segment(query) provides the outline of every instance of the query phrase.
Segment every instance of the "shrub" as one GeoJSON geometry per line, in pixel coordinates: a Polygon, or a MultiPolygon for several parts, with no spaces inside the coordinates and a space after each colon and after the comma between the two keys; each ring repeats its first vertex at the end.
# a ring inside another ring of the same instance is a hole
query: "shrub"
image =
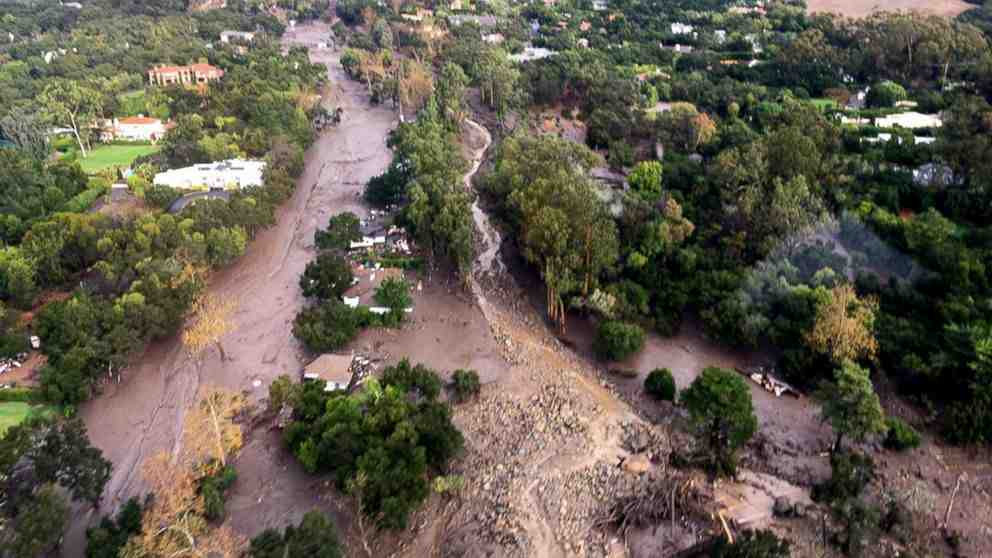
{"type": "Polygon", "coordinates": [[[217,520],[222,518],[225,512],[226,490],[234,483],[237,478],[237,472],[233,466],[228,465],[219,469],[211,475],[206,476],[201,479],[200,490],[204,500],[204,515],[211,520],[217,520]]]}
{"type": "Polygon", "coordinates": [[[275,529],[267,529],[251,540],[248,556],[252,558],[341,558],[344,554],[339,542],[334,524],[320,511],[310,511],[305,514],[299,526],[287,526],[282,533],[275,529]]]}
{"type": "Polygon", "coordinates": [[[182,196],[182,192],[177,189],[168,186],[154,185],[145,189],[144,196],[146,201],[153,206],[160,209],[166,209],[171,206],[174,202],[182,196]]]}
{"type": "Polygon", "coordinates": [[[676,385],[672,374],[670,370],[666,368],[652,370],[648,375],[645,381],[644,387],[647,394],[658,400],[667,401],[674,401],[676,393],[676,385]]]}
{"type": "Polygon", "coordinates": [[[908,97],[906,91],[901,85],[891,81],[884,81],[874,85],[868,92],[866,100],[869,106],[874,107],[890,107],[894,106],[896,102],[904,100],[908,97]]]}
{"type": "Polygon", "coordinates": [[[29,388],[8,388],[6,389],[0,389],[0,402],[31,402],[39,399],[36,390],[29,388]]]}
{"type": "Polygon", "coordinates": [[[615,321],[604,321],[599,327],[594,346],[596,353],[602,358],[608,360],[622,360],[637,352],[644,346],[645,333],[638,325],[615,321]]]}
{"type": "Polygon", "coordinates": [[[733,545],[720,536],[716,545],[709,555],[712,558],[788,558],[792,555],[789,541],[780,538],[769,530],[762,530],[758,531],[746,530],[733,545]]]}
{"type": "Polygon", "coordinates": [[[454,372],[452,378],[452,388],[457,402],[465,401],[469,399],[474,398],[480,393],[481,386],[478,374],[473,370],[467,370],[459,369],[454,372]]]}
{"type": "Polygon", "coordinates": [[[886,424],[888,430],[887,435],[884,441],[884,446],[889,449],[901,451],[918,447],[921,441],[920,435],[914,428],[898,417],[887,417],[886,424]]]}
{"type": "Polygon", "coordinates": [[[86,550],[86,558],[117,558],[120,554],[130,537],[140,533],[143,510],[137,499],[130,498],[114,519],[105,515],[100,522],[99,526],[87,529],[86,534],[87,543],[86,550]]]}

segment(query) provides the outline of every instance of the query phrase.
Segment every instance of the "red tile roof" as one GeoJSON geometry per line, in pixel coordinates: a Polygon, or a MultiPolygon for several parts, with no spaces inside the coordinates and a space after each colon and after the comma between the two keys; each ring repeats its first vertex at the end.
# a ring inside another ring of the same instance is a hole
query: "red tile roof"
{"type": "Polygon", "coordinates": [[[121,124],[138,125],[142,125],[159,124],[161,121],[157,118],[134,116],[136,117],[129,117],[120,119],[119,122],[121,124]]]}

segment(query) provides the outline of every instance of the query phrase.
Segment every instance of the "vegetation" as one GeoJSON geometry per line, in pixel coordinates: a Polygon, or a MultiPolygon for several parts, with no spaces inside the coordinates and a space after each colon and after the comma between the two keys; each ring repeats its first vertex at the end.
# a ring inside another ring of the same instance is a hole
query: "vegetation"
{"type": "Polygon", "coordinates": [[[458,402],[463,402],[477,397],[481,389],[478,373],[473,370],[466,370],[460,369],[453,372],[452,377],[451,386],[454,393],[454,399],[458,402]]]}
{"type": "Polygon", "coordinates": [[[725,369],[708,366],[680,396],[680,404],[688,410],[691,422],[698,433],[702,450],[701,457],[706,466],[717,475],[733,475],[737,472],[735,454],[757,431],[757,419],[754,412],[749,388],[741,376],[725,369]]]}
{"type": "Polygon", "coordinates": [[[86,558],[117,558],[129,539],[141,532],[143,508],[137,499],[132,498],[127,501],[114,518],[108,516],[104,516],[97,527],[87,528],[86,535],[87,540],[86,553],[86,558]]]}
{"type": "Polygon", "coordinates": [[[886,448],[898,451],[904,451],[909,449],[913,449],[919,446],[921,442],[921,436],[915,429],[900,418],[891,416],[886,418],[886,426],[887,432],[883,443],[886,448]]]}
{"type": "Polygon", "coordinates": [[[340,488],[355,496],[363,513],[385,528],[405,528],[410,513],[426,499],[430,492],[430,477],[444,472],[447,462],[463,447],[462,435],[451,423],[449,406],[437,400],[442,383],[434,372],[420,365],[413,367],[404,359],[399,365],[385,369],[381,381],[369,379],[358,392],[351,394],[329,393],[316,383],[307,383],[293,408],[293,422],[284,430],[285,442],[309,472],[333,472],[340,488]]]}
{"type": "Polygon", "coordinates": [[[652,370],[645,379],[644,388],[646,393],[654,399],[664,401],[674,402],[677,390],[675,381],[670,370],[666,368],[652,370]]]}
{"type": "Polygon", "coordinates": [[[275,529],[267,529],[251,540],[249,554],[250,558],[342,558],[344,554],[337,537],[335,527],[324,514],[318,511],[310,511],[305,514],[298,526],[286,526],[282,533],[275,529]]]}
{"type": "Polygon", "coordinates": [[[637,352],[643,347],[645,335],[643,330],[635,324],[631,324],[615,321],[605,321],[599,325],[595,342],[595,350],[602,359],[620,361],[637,352]]]}

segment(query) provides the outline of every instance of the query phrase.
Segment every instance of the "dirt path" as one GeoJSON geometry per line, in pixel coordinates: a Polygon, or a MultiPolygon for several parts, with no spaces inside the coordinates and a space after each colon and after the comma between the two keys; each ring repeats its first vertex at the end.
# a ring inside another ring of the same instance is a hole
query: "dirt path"
{"type": "MultiPolygon", "coordinates": [[[[106,488],[101,513],[113,510],[129,497],[141,494],[140,465],[145,458],[163,449],[177,451],[183,416],[201,383],[217,384],[232,389],[249,391],[254,400],[265,397],[269,382],[282,373],[297,374],[305,356],[292,336],[290,323],[303,302],[297,278],[313,255],[313,234],[334,213],[349,210],[361,216],[367,214],[358,197],[366,180],[383,171],[392,157],[384,141],[397,118],[388,108],[370,106],[362,86],[347,79],[338,61],[339,51],[311,50],[311,60],[326,64],[338,106],[344,109],[342,124],[323,133],[306,153],[306,167],[293,197],[280,209],[276,226],[259,234],[240,261],[214,276],[208,293],[238,301],[232,330],[222,341],[229,360],[222,362],[216,351],[208,351],[200,365],[189,360],[177,338],[156,344],[125,373],[125,380],[82,409],[93,442],[114,465],[114,473],[106,488]]],[[[314,45],[327,37],[329,29],[323,24],[300,26],[283,39],[286,44],[314,45]]],[[[82,551],[82,526],[91,520],[90,513],[75,518],[75,527],[66,542],[67,555],[78,556],[82,551]]],[[[249,445],[241,458],[247,464],[263,462],[249,445]]],[[[268,510],[243,510],[247,514],[266,516],[268,510]]],[[[255,471],[238,471],[249,477],[258,476],[255,471]]],[[[232,522],[242,523],[236,510],[232,522]]]]}

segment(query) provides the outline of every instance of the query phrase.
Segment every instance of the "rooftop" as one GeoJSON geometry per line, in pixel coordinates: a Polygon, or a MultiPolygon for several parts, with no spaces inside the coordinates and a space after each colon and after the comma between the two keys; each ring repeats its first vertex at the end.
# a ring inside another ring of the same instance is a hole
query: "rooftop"
{"type": "Polygon", "coordinates": [[[348,388],[351,383],[353,375],[351,368],[354,356],[350,355],[328,353],[320,356],[305,367],[303,371],[303,379],[322,381],[326,382],[325,391],[331,391],[348,388]]]}

